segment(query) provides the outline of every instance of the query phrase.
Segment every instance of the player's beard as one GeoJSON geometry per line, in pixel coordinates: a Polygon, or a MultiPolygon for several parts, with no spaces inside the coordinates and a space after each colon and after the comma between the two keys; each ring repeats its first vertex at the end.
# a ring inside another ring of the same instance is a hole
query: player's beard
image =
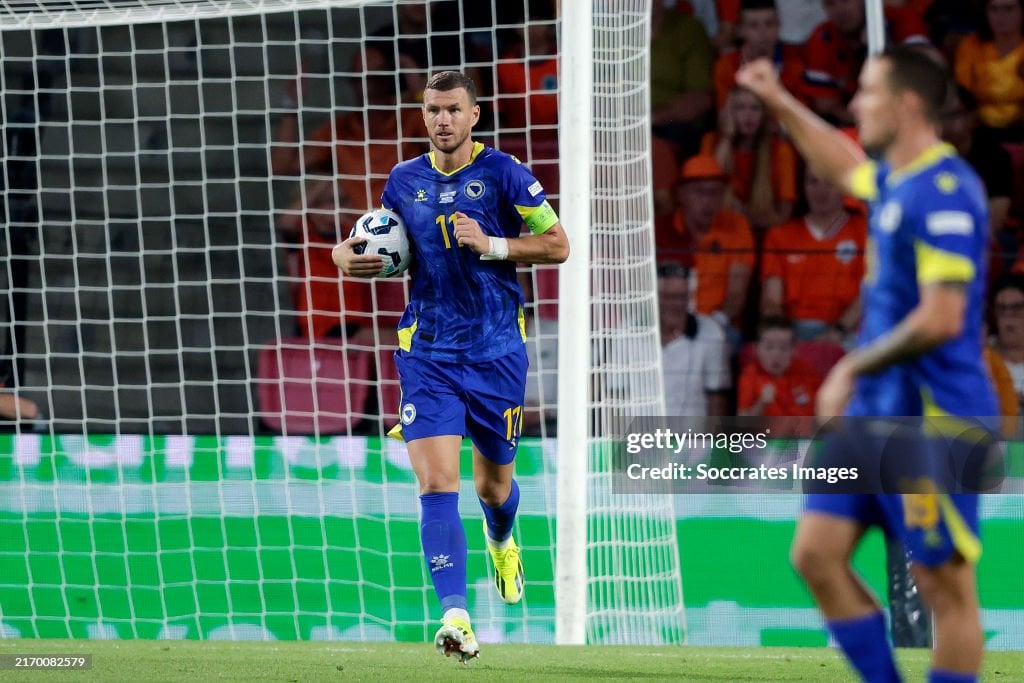
{"type": "Polygon", "coordinates": [[[441,140],[436,132],[430,139],[434,147],[439,151],[446,154],[450,154],[456,151],[465,143],[469,136],[468,131],[460,135],[453,132],[452,136],[445,141],[441,140]]]}

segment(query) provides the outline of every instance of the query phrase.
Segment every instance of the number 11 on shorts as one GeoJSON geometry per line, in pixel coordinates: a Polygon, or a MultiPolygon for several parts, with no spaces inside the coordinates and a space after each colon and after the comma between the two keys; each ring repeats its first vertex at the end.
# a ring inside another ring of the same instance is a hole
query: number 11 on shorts
{"type": "Polygon", "coordinates": [[[506,409],[503,414],[506,419],[506,424],[507,430],[506,435],[506,439],[511,442],[518,438],[521,434],[522,428],[522,413],[523,407],[520,405],[506,409]]]}

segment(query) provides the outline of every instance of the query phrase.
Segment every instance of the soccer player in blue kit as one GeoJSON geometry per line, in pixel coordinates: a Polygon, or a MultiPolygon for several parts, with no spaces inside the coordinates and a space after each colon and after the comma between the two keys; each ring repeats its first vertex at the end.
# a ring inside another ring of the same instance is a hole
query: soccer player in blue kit
{"type": "MultiPolygon", "coordinates": [[[[862,145],[881,157],[873,162],[851,140],[819,119],[780,86],[771,64],[763,60],[743,67],[736,81],[754,91],[788,131],[812,169],[870,204],[870,225],[862,299],[862,319],[857,348],[837,363],[818,392],[817,409],[819,416],[921,416],[948,419],[997,416],[998,409],[981,354],[988,216],[985,191],[974,171],[939,139],[938,124],[950,90],[945,68],[930,55],[914,47],[893,47],[867,61],[859,79],[859,90],[851,104],[862,145]]],[[[904,494],[808,494],[793,544],[792,560],[818,603],[833,637],[865,681],[900,681],[886,633],[883,611],[850,567],[851,557],[868,526],[878,525],[902,541],[910,553],[915,581],[934,615],[935,641],[929,679],[932,683],[974,682],[980,669],[983,648],[975,570],[979,554],[977,494],[945,493],[942,489],[904,494]]],[[[932,438],[914,439],[925,450],[932,438]]]]}
{"type": "MultiPolygon", "coordinates": [[[[485,538],[495,569],[495,586],[505,603],[516,604],[524,593],[524,578],[519,549],[511,535],[519,498],[513,463],[521,429],[527,367],[523,297],[516,275],[516,263],[563,263],[569,255],[569,244],[558,217],[547,201],[542,186],[516,158],[472,140],[472,129],[481,116],[473,81],[459,72],[445,71],[431,76],[424,91],[422,112],[432,151],[394,166],[384,190],[381,204],[403,217],[413,252],[410,301],[399,324],[396,360],[401,383],[400,428],[419,484],[422,550],[444,615],[434,640],[438,650],[465,663],[480,653],[467,610],[466,539],[459,512],[460,450],[464,435],[472,440],[474,484],[484,515],[485,538]],[[519,236],[524,223],[531,233],[519,236]]],[[[363,238],[350,238],[335,248],[334,261],[349,276],[373,277],[383,264],[379,255],[356,255],[351,248],[363,238]]]]}

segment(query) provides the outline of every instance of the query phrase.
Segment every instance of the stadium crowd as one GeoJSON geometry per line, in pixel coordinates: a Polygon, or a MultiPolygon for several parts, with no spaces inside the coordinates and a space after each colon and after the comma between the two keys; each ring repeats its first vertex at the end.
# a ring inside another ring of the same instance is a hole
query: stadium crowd
{"type": "MultiPolygon", "coordinates": [[[[821,116],[857,135],[848,106],[868,51],[864,0],[653,0],[651,23],[651,119],[656,247],[668,414],[811,415],[817,387],[828,368],[853,344],[860,313],[858,289],[864,270],[867,224],[865,206],[808,171],[786,135],[753,94],[734,83],[737,68],[760,57],[773,60],[784,86],[821,116]]],[[[297,120],[284,117],[276,135],[275,173],[303,174],[305,180],[278,228],[296,244],[296,272],[305,283],[294,290],[296,310],[309,314],[296,330],[301,336],[341,335],[347,343],[371,345],[389,339],[388,318],[374,314],[395,297],[364,282],[338,282],[330,262],[330,247],[348,228],[323,219],[323,212],[340,211],[348,219],[371,208],[394,161],[426,150],[415,122],[422,84],[411,74],[450,67],[466,71],[495,105],[482,122],[480,138],[527,161],[548,192],[557,196],[557,5],[551,0],[523,2],[486,4],[437,2],[397,5],[397,25],[376,30],[351,65],[353,89],[368,107],[391,108],[393,115],[377,120],[382,129],[365,131],[362,116],[339,115],[297,147],[297,120]]],[[[1019,415],[1024,390],[1024,0],[886,0],[884,12],[887,41],[918,45],[949,65],[958,85],[943,116],[942,134],[977,170],[988,189],[992,239],[988,361],[1006,416],[1019,415]]],[[[532,365],[546,370],[528,390],[527,432],[553,426],[553,394],[554,304],[549,270],[526,278],[529,329],[544,332],[530,344],[532,365]]]]}

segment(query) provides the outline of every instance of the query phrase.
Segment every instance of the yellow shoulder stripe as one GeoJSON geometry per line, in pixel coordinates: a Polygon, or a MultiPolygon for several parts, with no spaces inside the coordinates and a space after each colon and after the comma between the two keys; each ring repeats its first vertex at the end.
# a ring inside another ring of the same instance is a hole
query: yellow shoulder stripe
{"type": "Polygon", "coordinates": [[[877,185],[877,164],[873,161],[869,160],[865,160],[854,169],[849,178],[849,188],[851,193],[856,197],[863,200],[868,201],[875,199],[879,193],[879,189],[877,185]]]}
{"type": "Polygon", "coordinates": [[[945,281],[970,282],[974,279],[976,272],[975,264],[968,258],[962,255],[942,250],[928,244],[921,240],[915,240],[915,249],[918,284],[925,285],[945,281]]]}

